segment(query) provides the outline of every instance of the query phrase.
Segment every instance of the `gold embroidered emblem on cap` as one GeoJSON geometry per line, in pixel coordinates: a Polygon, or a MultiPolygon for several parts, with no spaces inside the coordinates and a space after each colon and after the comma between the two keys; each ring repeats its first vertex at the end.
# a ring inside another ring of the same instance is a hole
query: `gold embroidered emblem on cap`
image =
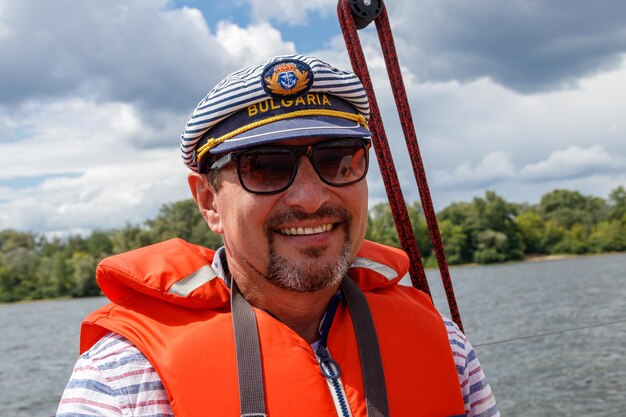
{"type": "Polygon", "coordinates": [[[325,116],[336,117],[354,121],[365,128],[367,128],[366,118],[363,115],[334,110],[324,109],[307,109],[305,110],[299,110],[262,119],[241,127],[217,138],[211,138],[203,145],[196,150],[196,162],[200,163],[201,158],[211,149],[221,143],[240,134],[258,127],[278,121],[292,118],[310,116],[325,116]]]}
{"type": "Polygon", "coordinates": [[[292,95],[307,88],[309,82],[308,71],[301,71],[292,63],[288,63],[284,64],[278,65],[274,68],[274,71],[271,77],[265,77],[266,86],[272,93],[285,96],[288,95],[292,95]],[[295,86],[289,89],[286,89],[281,86],[279,82],[279,75],[283,72],[288,72],[286,71],[292,72],[297,80],[295,86]]]}

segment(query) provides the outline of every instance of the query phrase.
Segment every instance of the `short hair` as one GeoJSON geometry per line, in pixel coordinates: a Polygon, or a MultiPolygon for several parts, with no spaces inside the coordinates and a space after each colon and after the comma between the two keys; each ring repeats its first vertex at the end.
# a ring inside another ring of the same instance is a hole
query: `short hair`
{"type": "Polygon", "coordinates": [[[211,165],[222,155],[207,155],[201,162],[201,164],[199,172],[204,173],[207,179],[209,185],[212,191],[216,192],[220,190],[222,177],[220,169],[210,169],[211,165]]]}

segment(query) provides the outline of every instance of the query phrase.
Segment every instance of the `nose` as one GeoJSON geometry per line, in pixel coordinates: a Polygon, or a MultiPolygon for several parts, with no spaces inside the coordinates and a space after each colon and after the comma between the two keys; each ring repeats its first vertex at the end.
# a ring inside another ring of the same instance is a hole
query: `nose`
{"type": "Polygon", "coordinates": [[[307,212],[312,213],[319,209],[322,205],[328,201],[330,197],[329,186],[322,181],[313,167],[308,157],[302,156],[300,160],[299,168],[293,183],[286,191],[284,198],[284,202],[289,206],[298,207],[307,212]]]}

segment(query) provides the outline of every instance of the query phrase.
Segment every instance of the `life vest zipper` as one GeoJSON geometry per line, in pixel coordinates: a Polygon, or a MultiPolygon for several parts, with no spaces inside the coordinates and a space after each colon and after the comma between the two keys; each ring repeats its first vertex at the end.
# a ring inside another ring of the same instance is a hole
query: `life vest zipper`
{"type": "Polygon", "coordinates": [[[352,417],[352,415],[343,384],[340,377],[341,375],[341,371],[339,366],[332,358],[326,346],[325,346],[320,343],[316,351],[316,356],[322,373],[326,379],[338,416],[343,417],[352,417]]]}
{"type": "Polygon", "coordinates": [[[352,417],[352,415],[343,384],[341,380],[341,371],[339,365],[333,360],[327,347],[328,334],[329,334],[334,316],[343,296],[342,292],[339,291],[330,301],[325,314],[320,323],[320,339],[314,349],[320,369],[328,384],[329,388],[338,416],[343,417],[352,417]]]}

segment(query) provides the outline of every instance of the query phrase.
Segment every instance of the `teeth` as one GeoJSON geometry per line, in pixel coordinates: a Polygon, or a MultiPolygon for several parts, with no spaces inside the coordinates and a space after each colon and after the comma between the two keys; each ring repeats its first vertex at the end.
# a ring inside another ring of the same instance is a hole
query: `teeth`
{"type": "Polygon", "coordinates": [[[280,233],[286,235],[308,235],[321,233],[329,231],[332,229],[332,224],[326,224],[313,227],[296,227],[286,228],[280,229],[280,233]]]}

